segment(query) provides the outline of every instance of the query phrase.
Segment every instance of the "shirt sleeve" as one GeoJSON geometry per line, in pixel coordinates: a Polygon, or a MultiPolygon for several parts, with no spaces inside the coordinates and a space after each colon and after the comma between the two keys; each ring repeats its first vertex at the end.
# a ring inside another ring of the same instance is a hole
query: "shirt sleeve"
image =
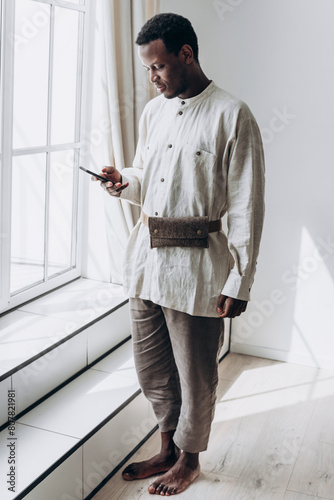
{"type": "Polygon", "coordinates": [[[236,122],[235,133],[230,145],[230,157],[228,169],[227,196],[227,216],[228,234],[227,234],[229,250],[233,258],[233,263],[230,273],[222,291],[224,295],[243,300],[250,300],[250,290],[253,283],[256,269],[256,260],[258,256],[264,216],[264,158],[261,134],[254,118],[247,106],[243,104],[239,111],[236,122]]]}
{"type": "Polygon", "coordinates": [[[133,204],[138,205],[142,205],[141,196],[141,189],[143,173],[145,145],[147,133],[145,109],[139,121],[139,137],[137,145],[136,152],[132,167],[125,168],[120,172],[122,176],[122,184],[128,182],[129,186],[121,192],[121,199],[126,200],[133,204]]]}

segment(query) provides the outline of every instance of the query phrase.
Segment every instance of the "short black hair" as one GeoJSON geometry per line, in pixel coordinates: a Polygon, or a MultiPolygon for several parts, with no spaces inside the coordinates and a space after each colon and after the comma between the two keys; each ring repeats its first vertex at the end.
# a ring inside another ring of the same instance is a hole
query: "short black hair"
{"type": "Polygon", "coordinates": [[[178,55],[183,45],[187,44],[191,46],[196,62],[198,62],[198,43],[197,36],[189,20],[180,15],[172,13],[164,13],[156,15],[147,21],[142,28],[139,33],[136,40],[136,44],[143,45],[158,39],[162,39],[167,51],[176,55],[178,55]]]}

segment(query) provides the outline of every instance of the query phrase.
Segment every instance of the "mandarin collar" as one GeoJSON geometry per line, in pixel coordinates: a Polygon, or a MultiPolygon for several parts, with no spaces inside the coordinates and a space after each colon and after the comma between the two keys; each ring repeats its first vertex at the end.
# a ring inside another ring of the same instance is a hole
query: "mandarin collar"
{"type": "Polygon", "coordinates": [[[178,108],[182,106],[183,108],[191,106],[200,102],[204,100],[210,96],[216,87],[214,82],[212,80],[209,85],[199,94],[195,96],[188,98],[184,99],[177,97],[173,100],[178,108]]]}

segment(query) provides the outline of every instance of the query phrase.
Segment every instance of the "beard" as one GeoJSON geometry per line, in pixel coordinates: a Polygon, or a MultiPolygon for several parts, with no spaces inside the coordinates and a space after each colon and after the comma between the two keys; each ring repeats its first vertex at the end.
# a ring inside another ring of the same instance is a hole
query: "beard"
{"type": "Polygon", "coordinates": [[[170,94],[166,95],[164,93],[164,97],[167,99],[172,99],[181,95],[187,90],[188,86],[188,84],[186,76],[186,71],[184,70],[180,77],[178,84],[174,91],[170,94]]]}

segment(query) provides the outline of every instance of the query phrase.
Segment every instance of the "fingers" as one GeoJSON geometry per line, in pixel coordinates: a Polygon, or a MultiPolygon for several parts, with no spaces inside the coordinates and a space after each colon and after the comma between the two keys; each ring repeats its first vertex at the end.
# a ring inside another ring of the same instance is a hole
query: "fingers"
{"type": "Polygon", "coordinates": [[[105,166],[102,168],[102,172],[103,172],[107,174],[111,174],[115,171],[115,167],[111,166],[105,166]]]}
{"type": "MultiPolygon", "coordinates": [[[[94,176],[91,176],[91,181],[100,181],[101,183],[101,178],[98,178],[94,176]]],[[[104,177],[106,180],[107,182],[107,176],[102,174],[100,177],[104,177]]],[[[102,182],[103,184],[103,181],[102,182]]]]}
{"type": "Polygon", "coordinates": [[[101,187],[110,194],[116,191],[116,184],[110,181],[106,182],[101,182],[101,187]]]}
{"type": "Polygon", "coordinates": [[[234,317],[234,308],[233,299],[232,299],[229,297],[225,297],[224,303],[224,307],[222,309],[220,308],[218,309],[219,315],[222,318],[229,318],[234,317]]]}
{"type": "Polygon", "coordinates": [[[218,312],[220,317],[224,317],[221,315],[224,313],[225,307],[225,303],[227,298],[226,296],[221,294],[219,298],[217,309],[218,312]]]}
{"type": "Polygon", "coordinates": [[[231,298],[233,297],[228,297],[221,295],[218,302],[217,312],[221,318],[233,318],[240,315],[246,310],[247,306],[247,301],[231,298]]]}
{"type": "Polygon", "coordinates": [[[115,184],[116,183],[122,182],[122,177],[120,173],[115,167],[111,166],[105,166],[102,168],[102,172],[107,179],[115,184]]]}
{"type": "Polygon", "coordinates": [[[122,185],[120,182],[114,183],[110,181],[106,182],[107,183],[101,182],[101,184],[102,188],[112,196],[120,196],[122,191],[127,187],[128,187],[129,183],[126,183],[122,185]]]}
{"type": "Polygon", "coordinates": [[[129,186],[129,183],[128,182],[123,185],[121,183],[117,183],[116,188],[117,188],[116,191],[119,192],[120,192],[129,186]]]}

